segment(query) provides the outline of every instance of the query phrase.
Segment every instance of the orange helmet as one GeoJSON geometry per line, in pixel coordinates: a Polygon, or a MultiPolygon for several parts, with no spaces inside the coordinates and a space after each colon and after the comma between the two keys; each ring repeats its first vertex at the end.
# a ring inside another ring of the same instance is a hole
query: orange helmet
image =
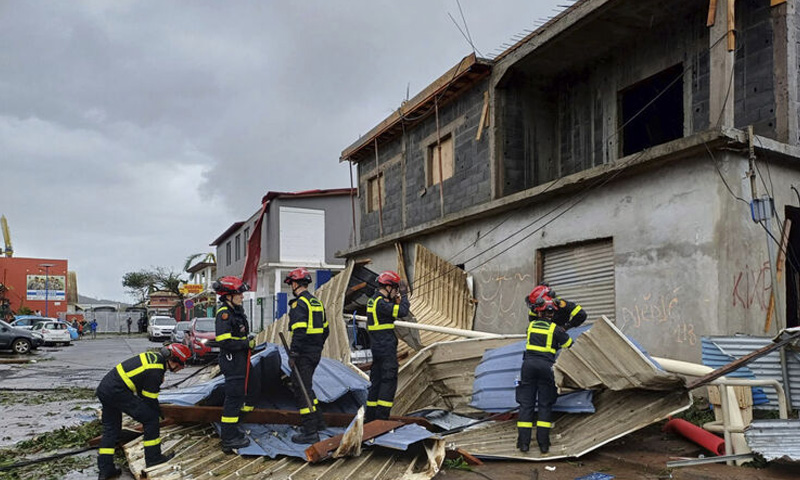
{"type": "Polygon", "coordinates": [[[377,283],[380,285],[394,286],[398,286],[401,282],[401,278],[396,272],[390,271],[383,271],[377,278],[377,283]]]}
{"type": "Polygon", "coordinates": [[[247,283],[242,281],[239,277],[231,276],[224,276],[213,283],[212,287],[218,295],[224,295],[242,293],[249,291],[249,287],[247,283]]]}
{"type": "Polygon", "coordinates": [[[296,282],[300,284],[311,284],[312,280],[310,273],[304,268],[298,268],[289,272],[284,279],[284,283],[289,284],[296,282]]]}
{"type": "Polygon", "coordinates": [[[535,287],[527,297],[527,302],[530,306],[534,306],[539,299],[545,296],[554,297],[554,293],[550,287],[546,284],[542,284],[535,287]]]}
{"type": "Polygon", "coordinates": [[[536,313],[540,314],[544,312],[556,312],[557,308],[554,301],[550,297],[544,296],[538,299],[533,305],[533,309],[536,313]]]}

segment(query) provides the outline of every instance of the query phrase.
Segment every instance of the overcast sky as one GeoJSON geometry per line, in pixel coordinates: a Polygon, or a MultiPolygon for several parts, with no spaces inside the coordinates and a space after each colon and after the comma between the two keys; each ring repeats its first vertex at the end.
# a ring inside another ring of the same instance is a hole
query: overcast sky
{"type": "MultiPolygon", "coordinates": [[[[181,270],[187,255],[212,251],[208,244],[234,222],[247,219],[260,205],[261,196],[270,190],[285,191],[349,187],[349,169],[338,161],[341,151],[399,107],[408,87],[413,96],[473,51],[447,14],[462,21],[456,0],[356,0],[164,1],[118,0],[54,1],[0,0],[0,212],[8,218],[16,256],[66,259],[78,276],[79,294],[129,302],[120,281],[125,272],[158,266],[181,270]]],[[[460,0],[475,47],[486,57],[495,56],[514,35],[532,29],[572,0],[460,0]]]]}

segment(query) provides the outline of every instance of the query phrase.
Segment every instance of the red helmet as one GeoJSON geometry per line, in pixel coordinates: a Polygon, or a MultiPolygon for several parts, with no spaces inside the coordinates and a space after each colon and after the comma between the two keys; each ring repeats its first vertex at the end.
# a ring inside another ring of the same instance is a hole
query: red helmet
{"type": "Polygon", "coordinates": [[[531,292],[527,298],[528,304],[532,306],[536,304],[537,300],[545,296],[553,297],[552,290],[547,284],[543,284],[535,287],[531,292]]]}
{"type": "Polygon", "coordinates": [[[232,276],[224,276],[213,283],[212,287],[218,295],[225,295],[230,294],[243,293],[249,290],[249,286],[238,277],[232,276]]]}
{"type": "Polygon", "coordinates": [[[165,357],[165,359],[172,360],[176,361],[182,365],[184,365],[192,355],[189,347],[183,344],[174,343],[167,345],[162,351],[162,353],[165,357]],[[167,350],[165,353],[163,350],[167,350]]]}
{"type": "Polygon", "coordinates": [[[377,282],[379,285],[398,286],[401,281],[401,277],[396,273],[392,271],[383,271],[377,278],[377,282]]]}
{"type": "Polygon", "coordinates": [[[555,312],[557,308],[553,300],[550,297],[544,296],[541,297],[534,303],[533,308],[534,311],[541,314],[546,311],[551,312],[555,312]]]}
{"type": "Polygon", "coordinates": [[[300,284],[309,284],[312,282],[312,278],[310,274],[306,269],[301,267],[293,270],[288,273],[284,279],[284,283],[289,284],[296,282],[300,284]]]}

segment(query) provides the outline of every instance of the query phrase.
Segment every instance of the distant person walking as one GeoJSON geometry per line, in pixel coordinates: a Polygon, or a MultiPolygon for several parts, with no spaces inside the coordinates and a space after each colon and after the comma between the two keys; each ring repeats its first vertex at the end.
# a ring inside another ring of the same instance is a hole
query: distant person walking
{"type": "Polygon", "coordinates": [[[126,319],[127,328],[127,332],[129,336],[131,333],[132,319],[130,316],[126,319]]]}
{"type": "Polygon", "coordinates": [[[89,325],[91,333],[92,339],[96,339],[97,329],[98,325],[96,319],[92,319],[91,323],[89,325]]]}

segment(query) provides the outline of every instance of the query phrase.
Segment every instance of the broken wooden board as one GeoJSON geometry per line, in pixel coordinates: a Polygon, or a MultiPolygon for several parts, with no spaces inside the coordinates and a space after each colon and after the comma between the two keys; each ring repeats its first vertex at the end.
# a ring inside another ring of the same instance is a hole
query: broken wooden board
{"type": "MultiPolygon", "coordinates": [[[[314,463],[319,462],[331,456],[334,450],[337,450],[344,438],[345,434],[341,434],[318,442],[308,447],[305,451],[307,460],[314,463]]],[[[362,442],[376,437],[391,431],[404,425],[402,422],[383,420],[376,420],[362,425],[363,430],[361,437],[362,442]]],[[[358,428],[358,422],[353,426],[358,428]]]]}

